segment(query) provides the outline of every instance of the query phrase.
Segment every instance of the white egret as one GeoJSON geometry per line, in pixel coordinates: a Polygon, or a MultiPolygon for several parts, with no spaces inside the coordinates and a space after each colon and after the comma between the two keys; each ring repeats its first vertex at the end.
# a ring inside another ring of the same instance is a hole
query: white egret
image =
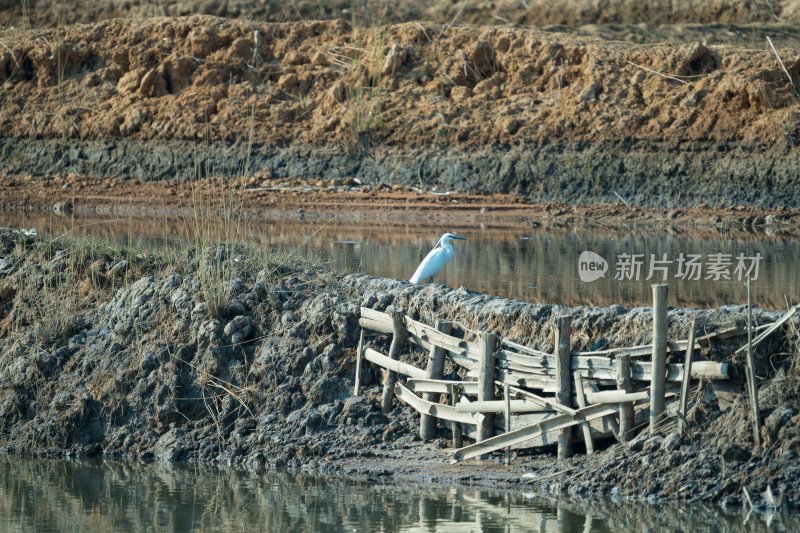
{"type": "Polygon", "coordinates": [[[453,246],[449,241],[454,239],[467,240],[465,237],[459,237],[449,233],[445,233],[440,239],[435,247],[431,250],[420,264],[413,275],[410,279],[411,282],[417,284],[423,280],[429,278],[429,282],[432,281],[434,276],[439,273],[446,264],[453,258],[454,254],[453,246]]]}

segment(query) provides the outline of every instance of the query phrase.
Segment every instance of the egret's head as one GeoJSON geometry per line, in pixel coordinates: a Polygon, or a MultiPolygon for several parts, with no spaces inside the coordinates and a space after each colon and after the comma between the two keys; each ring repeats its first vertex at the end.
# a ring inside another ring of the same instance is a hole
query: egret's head
{"type": "Polygon", "coordinates": [[[456,239],[461,240],[467,240],[467,238],[463,237],[456,236],[450,233],[446,233],[441,237],[440,241],[442,245],[445,245],[448,241],[456,239]]]}

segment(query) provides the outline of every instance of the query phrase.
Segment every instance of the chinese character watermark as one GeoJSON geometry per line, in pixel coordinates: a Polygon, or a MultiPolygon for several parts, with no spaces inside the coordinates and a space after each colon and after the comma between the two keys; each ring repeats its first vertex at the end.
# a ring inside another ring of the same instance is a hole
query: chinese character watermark
{"type": "MultiPolygon", "coordinates": [[[[677,258],[670,259],[667,253],[662,253],[660,257],[651,253],[647,261],[645,253],[622,253],[616,257],[614,281],[639,281],[646,272],[645,282],[651,280],[661,282],[676,279],[691,281],[712,281],[729,280],[744,281],[748,279],[757,280],[759,273],[759,266],[762,259],[760,252],[750,256],[742,252],[735,256],[727,253],[689,254],[680,253],[677,258]]],[[[582,281],[590,282],[605,276],[608,269],[608,262],[595,252],[583,251],[579,258],[579,276],[582,281]]]]}

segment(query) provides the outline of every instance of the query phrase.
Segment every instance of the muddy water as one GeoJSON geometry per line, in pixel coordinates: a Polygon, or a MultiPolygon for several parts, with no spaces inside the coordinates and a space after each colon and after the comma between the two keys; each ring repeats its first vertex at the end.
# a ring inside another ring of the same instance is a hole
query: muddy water
{"type": "Polygon", "coordinates": [[[147,466],[96,462],[70,462],[0,457],[0,531],[13,532],[167,531],[303,531],[307,532],[382,531],[409,532],[485,532],[536,531],[548,532],[673,531],[763,531],[771,526],[783,531],[798,531],[800,519],[796,512],[751,513],[700,506],[660,506],[607,501],[579,501],[539,494],[468,488],[450,488],[293,476],[286,474],[255,474],[228,468],[157,464],[147,466]]]}
{"type": "Polygon", "coordinates": [[[749,268],[757,276],[753,284],[754,304],[767,309],[784,308],[784,294],[794,304],[800,297],[800,240],[764,233],[731,235],[711,231],[677,234],[655,227],[645,227],[586,231],[579,228],[543,229],[509,226],[432,226],[374,222],[366,219],[284,218],[252,218],[227,223],[216,218],[210,223],[161,215],[145,218],[58,217],[50,214],[0,213],[0,225],[38,229],[40,234],[53,235],[86,233],[138,247],[184,246],[198,235],[243,240],[305,257],[325,261],[337,269],[393,278],[408,278],[445,230],[470,239],[455,242],[456,257],[434,281],[495,295],[542,303],[602,306],[617,304],[627,306],[650,305],[653,282],[670,283],[670,305],[710,307],[747,302],[744,282],[749,268]],[[596,252],[607,264],[606,276],[590,281],[581,280],[579,258],[584,251],[596,252]]]}

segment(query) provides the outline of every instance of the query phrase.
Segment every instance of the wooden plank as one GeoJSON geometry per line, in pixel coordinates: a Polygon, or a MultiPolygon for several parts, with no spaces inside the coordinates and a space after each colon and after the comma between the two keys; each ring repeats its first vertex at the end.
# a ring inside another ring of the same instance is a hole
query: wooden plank
{"type": "MultiPolygon", "coordinates": [[[[431,345],[429,352],[429,356],[428,365],[426,369],[426,376],[430,379],[442,379],[445,360],[445,350],[439,346],[431,345]]],[[[424,440],[430,440],[435,436],[436,430],[436,419],[429,415],[422,414],[420,421],[420,438],[424,440]]],[[[451,328],[451,323],[442,321],[437,319],[436,324],[436,331],[447,334],[451,328]]],[[[440,395],[437,393],[424,393],[423,399],[430,402],[439,403],[440,395]]]]}
{"type": "MultiPolygon", "coordinates": [[[[555,379],[546,380],[537,378],[531,375],[526,375],[514,374],[504,370],[496,369],[495,376],[500,385],[507,383],[516,387],[520,387],[543,390],[545,392],[549,392],[556,393],[555,379]]],[[[471,372],[467,375],[471,377],[476,377],[475,373],[471,372]]]]}
{"type": "MultiPolygon", "coordinates": [[[[613,413],[604,417],[592,419],[587,421],[592,431],[593,441],[615,437],[619,434],[618,426],[613,422],[615,418],[613,413]]],[[[512,416],[512,431],[533,425],[544,419],[552,418],[560,414],[552,412],[539,413],[519,414],[512,416]]],[[[511,446],[511,450],[520,449],[540,448],[557,445],[557,436],[553,433],[545,433],[511,446]]],[[[636,402],[634,406],[635,417],[634,422],[635,427],[645,423],[649,420],[649,411],[647,402],[636,402]]],[[[573,432],[573,438],[581,438],[582,434],[576,424],[571,428],[573,432]]],[[[503,428],[498,427],[498,434],[503,433],[503,428]]],[[[673,396],[668,395],[668,403],[673,396]]],[[[669,403],[668,411],[672,409],[669,403]]]]}
{"type": "MultiPolygon", "coordinates": [[[[582,378],[580,372],[575,372],[574,376],[577,406],[584,409],[587,405],[584,394],[582,378]]],[[[581,426],[582,428],[587,452],[588,456],[594,453],[594,448],[591,433],[591,429],[588,423],[584,422],[581,426]]]]}
{"type": "Polygon", "coordinates": [[[454,463],[482,455],[532,439],[542,434],[567,428],[580,424],[583,420],[587,421],[614,414],[618,411],[618,407],[614,405],[593,405],[578,411],[583,415],[583,419],[576,418],[565,414],[561,414],[524,428],[499,435],[489,439],[458,449],[452,455],[450,463],[454,463]]]}
{"type": "Polygon", "coordinates": [[[398,399],[403,401],[420,413],[425,413],[440,419],[466,424],[478,425],[478,415],[459,412],[454,407],[447,405],[428,402],[417,396],[411,391],[398,382],[395,386],[395,393],[398,399]]]}
{"type": "MultiPolygon", "coordinates": [[[[403,322],[403,313],[401,309],[394,307],[391,311],[391,315],[393,327],[393,335],[388,356],[391,360],[398,360],[401,352],[407,344],[407,331],[403,322]]],[[[394,387],[397,375],[395,371],[387,369],[385,376],[381,405],[383,415],[391,413],[394,394],[394,387]]]]}
{"type": "Polygon", "coordinates": [[[359,326],[364,329],[379,333],[386,334],[392,334],[391,323],[387,329],[386,325],[382,322],[376,321],[370,318],[364,317],[362,316],[359,320],[359,326]]]}
{"type": "MultiPolygon", "coordinates": [[[[682,383],[680,401],[678,415],[678,432],[681,437],[684,435],[687,409],[690,379],[684,379],[682,383]]],[[[696,319],[693,319],[690,325],[688,343],[689,348],[687,349],[684,367],[690,376],[692,366],[694,350],[694,341],[696,330],[696,319]]]]}
{"type": "Polygon", "coordinates": [[[513,342],[506,339],[502,339],[500,344],[507,346],[525,354],[533,356],[550,356],[551,354],[518,344],[513,342]]]}
{"type": "Polygon", "coordinates": [[[451,351],[450,356],[452,362],[470,371],[477,373],[478,365],[478,361],[469,357],[456,354],[453,354],[451,351]]]}
{"type": "Polygon", "coordinates": [[[406,384],[409,389],[416,393],[428,393],[449,394],[452,386],[459,386],[463,394],[477,395],[478,385],[477,381],[463,381],[441,380],[436,380],[424,378],[410,378],[406,384]]]}
{"type": "MultiPolygon", "coordinates": [[[[619,428],[618,440],[623,443],[628,442],[632,437],[632,433],[634,425],[634,418],[635,414],[632,402],[620,403],[619,428]]],[[[618,356],[616,361],[617,365],[617,389],[624,393],[631,393],[633,390],[631,374],[630,355],[624,354],[618,356]]]]}
{"type": "MultiPolygon", "coordinates": [[[[550,410],[555,410],[576,417],[580,417],[578,411],[567,406],[558,403],[554,397],[550,399],[541,397],[531,392],[510,385],[510,391],[519,397],[525,398],[532,402],[537,403],[543,407],[550,410]]],[[[501,381],[496,381],[495,384],[504,387],[505,383],[501,381]]]]}
{"type": "Polygon", "coordinates": [[[367,347],[364,350],[364,358],[369,361],[380,366],[385,369],[389,370],[408,376],[416,378],[426,378],[426,371],[403,362],[394,360],[383,354],[373,349],[367,347]]]}
{"type": "Polygon", "coordinates": [[[652,399],[649,390],[638,391],[633,393],[626,393],[622,391],[610,390],[609,391],[591,392],[586,394],[586,401],[593,404],[607,404],[629,402],[652,399]]]}
{"type": "MultiPolygon", "coordinates": [[[[527,400],[509,400],[510,404],[508,407],[505,400],[496,400],[492,401],[477,401],[467,404],[459,403],[456,407],[460,412],[481,413],[503,413],[509,406],[512,413],[521,413],[550,411],[551,409],[540,404],[527,400]]],[[[507,383],[504,387],[508,387],[507,383]]]]}
{"type": "MultiPolygon", "coordinates": [[[[555,379],[555,356],[543,357],[532,357],[516,354],[512,354],[505,350],[499,350],[496,355],[498,362],[498,368],[532,379],[555,379]]],[[[616,382],[617,372],[615,359],[608,357],[598,357],[594,356],[578,357],[572,356],[571,371],[580,370],[584,378],[612,380],[616,382]]],[[[728,364],[709,361],[704,361],[692,371],[692,378],[707,377],[713,379],[728,379],[728,364]]],[[[645,361],[630,361],[633,379],[640,381],[647,381],[651,380],[652,363],[645,361]]],[[[683,377],[683,364],[669,364],[667,368],[667,381],[681,381],[683,377]]]]}

